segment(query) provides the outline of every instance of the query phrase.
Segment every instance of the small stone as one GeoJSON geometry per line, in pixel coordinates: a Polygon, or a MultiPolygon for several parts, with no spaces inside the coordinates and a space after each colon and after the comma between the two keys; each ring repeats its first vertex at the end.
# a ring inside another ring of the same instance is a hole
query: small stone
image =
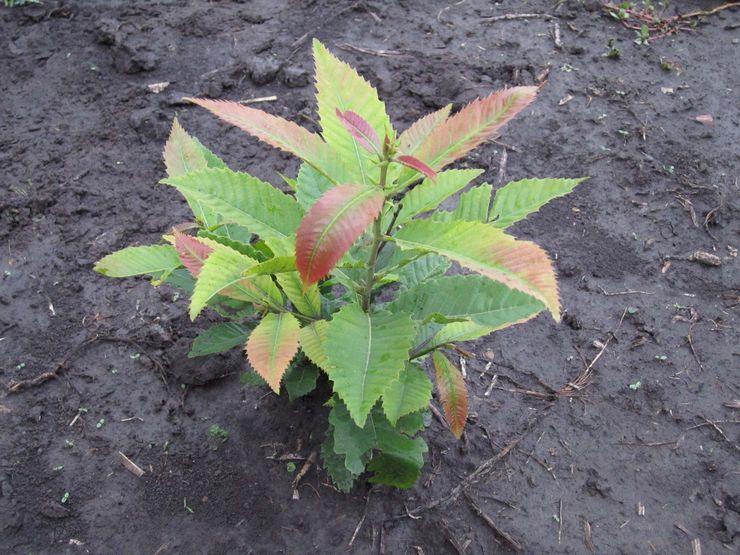
{"type": "Polygon", "coordinates": [[[64,506],[60,502],[48,500],[42,504],[40,509],[40,513],[48,518],[55,519],[60,519],[67,518],[71,513],[70,509],[64,506]]]}
{"type": "Polygon", "coordinates": [[[274,81],[280,68],[279,63],[274,58],[268,57],[254,57],[248,65],[248,69],[252,82],[257,86],[265,85],[274,81]]]}
{"type": "Polygon", "coordinates": [[[282,72],[281,79],[284,85],[290,88],[300,88],[306,86],[310,83],[310,77],[308,72],[300,67],[291,66],[283,69],[282,72]]]}

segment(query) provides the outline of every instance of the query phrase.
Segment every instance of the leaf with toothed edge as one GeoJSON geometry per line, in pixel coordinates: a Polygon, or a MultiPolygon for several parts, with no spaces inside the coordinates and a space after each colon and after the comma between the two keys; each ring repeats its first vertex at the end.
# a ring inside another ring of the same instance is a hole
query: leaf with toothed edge
{"type": "Polygon", "coordinates": [[[505,228],[525,218],[551,200],[568,194],[579,184],[589,178],[587,177],[571,179],[557,179],[553,178],[537,179],[527,179],[511,182],[497,190],[489,218],[494,226],[500,228],[505,228]]]}
{"type": "Polygon", "coordinates": [[[453,106],[449,104],[442,108],[419,119],[401,134],[398,140],[399,148],[399,152],[403,154],[413,155],[416,150],[434,129],[443,123],[448,117],[453,106]]]}
{"type": "Polygon", "coordinates": [[[419,185],[406,194],[402,201],[402,208],[399,213],[396,222],[401,224],[411,219],[415,216],[437,208],[441,202],[464,188],[474,179],[484,172],[479,169],[469,169],[465,170],[449,170],[438,173],[436,180],[426,179],[419,185]]]}
{"type": "Polygon", "coordinates": [[[389,385],[383,394],[382,401],[383,410],[390,423],[395,425],[400,417],[419,411],[427,407],[431,398],[432,384],[421,367],[414,363],[409,363],[396,380],[389,385]]]}
{"type": "Polygon", "coordinates": [[[468,221],[440,222],[425,220],[408,222],[392,239],[400,248],[440,254],[465,267],[534,297],[543,302],[556,321],[560,319],[559,296],[556,276],[552,263],[544,250],[533,242],[519,240],[488,224],[468,221]]]}
{"type": "Polygon", "coordinates": [[[437,388],[443,408],[449,427],[455,436],[460,439],[464,430],[468,413],[468,397],[466,384],[459,370],[439,351],[434,351],[433,359],[436,375],[437,388]]]}
{"type": "Polygon", "coordinates": [[[218,353],[226,352],[238,346],[244,345],[251,330],[247,327],[231,322],[213,325],[201,333],[195,338],[188,354],[188,358],[198,357],[218,353]]]}
{"type": "Polygon", "coordinates": [[[324,320],[317,320],[301,328],[299,335],[302,350],[313,363],[324,371],[328,371],[331,365],[326,353],[326,334],[328,322],[324,320]]]}
{"type": "Polygon", "coordinates": [[[176,249],[169,245],[151,245],[149,246],[137,246],[127,247],[106,256],[96,263],[94,270],[109,277],[127,277],[140,275],[169,273],[182,265],[176,249]]]}
{"type": "Polygon", "coordinates": [[[334,385],[334,390],[343,400],[356,424],[363,427],[368,414],[377,401],[405,367],[412,340],[416,332],[414,323],[407,314],[383,312],[365,313],[358,304],[346,304],[338,311],[327,325],[325,348],[330,365],[326,370],[334,385]]]}
{"type": "Polygon", "coordinates": [[[454,115],[433,129],[412,154],[426,163],[434,169],[438,170],[462,156],[492,136],[509,121],[533,101],[538,91],[538,87],[530,86],[528,87],[515,87],[496,91],[482,99],[477,99],[464,107],[454,115]]]}
{"type": "Polygon", "coordinates": [[[360,183],[368,185],[377,180],[379,168],[373,159],[375,156],[364,149],[353,135],[349,134],[336,114],[337,109],[343,112],[349,110],[362,116],[379,137],[392,127],[383,102],[379,100],[377,92],[356,70],[337,58],[319,40],[313,40],[313,52],[315,67],[317,109],[323,138],[336,152],[341,159],[348,161],[348,165],[353,172],[352,179],[343,181],[345,183],[360,183]]]}
{"type": "Polygon", "coordinates": [[[281,380],[291,361],[298,351],[299,345],[299,334],[300,324],[295,317],[287,313],[268,313],[251,333],[246,344],[246,355],[251,365],[259,375],[263,377],[274,392],[279,394],[281,380]]]}
{"type": "Polygon", "coordinates": [[[328,191],[315,203],[303,219],[298,230],[296,240],[296,265],[305,284],[309,285],[317,282],[327,275],[381,211],[384,201],[384,193],[376,188],[370,188],[359,185],[341,185],[328,191]]]}
{"type": "Polygon", "coordinates": [[[343,182],[354,175],[343,163],[331,147],[319,136],[292,122],[266,112],[231,101],[190,98],[185,99],[208,110],[223,120],[243,130],[270,145],[298,156],[335,182],[343,182]]]}
{"type": "Polygon", "coordinates": [[[182,263],[195,278],[199,276],[201,268],[210,254],[213,250],[213,248],[197,238],[183,233],[173,228],[173,234],[176,248],[182,263]]]}
{"type": "Polygon", "coordinates": [[[350,110],[342,111],[337,107],[336,112],[337,116],[351,135],[370,153],[380,154],[380,140],[376,132],[369,123],[358,114],[350,110]]]}

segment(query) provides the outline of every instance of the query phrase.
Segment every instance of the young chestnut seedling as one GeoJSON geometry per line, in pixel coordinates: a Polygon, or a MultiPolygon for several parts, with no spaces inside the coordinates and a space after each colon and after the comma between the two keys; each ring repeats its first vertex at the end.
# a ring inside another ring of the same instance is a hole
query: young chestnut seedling
{"type": "Polygon", "coordinates": [[[320,135],[274,115],[231,101],[188,99],[268,144],[294,154],[303,161],[296,178],[282,177],[292,191],[287,194],[248,174],[233,171],[175,121],[164,154],[168,177],[162,181],[182,192],[197,221],[175,226],[160,245],[127,247],[100,260],[95,270],[112,277],[153,275],[155,285],[167,281],[191,294],[190,315],[193,320],[208,306],[231,321],[207,329],[195,339],[190,356],[201,356],[243,346],[253,371],[243,375],[243,383],[265,383],[277,394],[283,385],[291,399],[312,391],[321,372],[327,373],[333,389],[327,434],[322,451],[324,466],[338,487],[347,492],[360,474],[371,471],[370,482],[410,488],[420,475],[427,446],[419,434],[434,388],[423,365],[429,357],[445,417],[454,436],[461,437],[469,408],[465,380],[445,352],[458,342],[472,340],[534,317],[546,308],[557,321],[560,315],[556,275],[547,253],[535,243],[516,239],[505,230],[555,197],[569,193],[582,179],[529,179],[512,182],[496,191],[485,182],[462,193],[453,212],[437,209],[441,202],[466,188],[484,170],[444,168],[486,140],[535,99],[537,87],[511,87],[474,101],[451,116],[449,105],[423,118],[398,136],[375,89],[318,41],[313,41],[320,135]]]}

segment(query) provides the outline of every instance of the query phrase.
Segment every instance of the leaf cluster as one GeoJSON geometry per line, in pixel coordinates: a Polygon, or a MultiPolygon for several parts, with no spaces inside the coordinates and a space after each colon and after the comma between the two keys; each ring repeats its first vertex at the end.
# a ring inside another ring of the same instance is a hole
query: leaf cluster
{"type": "Polygon", "coordinates": [[[502,89],[471,103],[452,115],[450,105],[423,118],[398,135],[374,87],[317,41],[313,43],[320,135],[287,120],[238,103],[206,99],[189,100],[270,145],[293,154],[303,161],[296,177],[283,177],[283,191],[247,173],[232,170],[175,121],[163,154],[168,176],[161,182],[180,191],[193,212],[194,221],[174,226],[159,245],[127,247],[100,260],[95,270],[112,277],[151,275],[155,284],[170,282],[190,294],[189,314],[193,320],[208,307],[229,320],[207,329],[195,339],[190,356],[202,356],[243,346],[251,368],[241,382],[265,384],[278,394],[283,386],[292,400],[312,391],[323,373],[332,383],[328,432],[322,451],[325,466],[339,488],[347,491],[358,476],[369,470],[371,482],[410,488],[420,474],[427,446],[419,435],[435,387],[422,363],[431,355],[436,389],[451,431],[459,438],[465,427],[469,402],[464,378],[444,351],[457,344],[530,319],[545,309],[557,320],[560,314],[556,275],[547,253],[535,243],[517,239],[506,230],[552,199],[566,194],[584,179],[528,179],[511,182],[494,193],[491,184],[470,185],[483,170],[445,168],[493,135],[536,98],[536,87],[502,89]],[[454,210],[439,210],[440,203],[462,192],[454,210]]]}

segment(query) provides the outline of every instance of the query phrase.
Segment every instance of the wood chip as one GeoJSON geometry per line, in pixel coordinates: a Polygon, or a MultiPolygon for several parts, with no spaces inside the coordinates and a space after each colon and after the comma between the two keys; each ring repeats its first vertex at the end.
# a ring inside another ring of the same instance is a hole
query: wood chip
{"type": "Polygon", "coordinates": [[[120,451],[118,451],[122,465],[130,472],[139,478],[144,475],[145,471],[136,464],[124,454],[120,451]]]}
{"type": "Polygon", "coordinates": [[[702,251],[695,251],[687,257],[687,260],[700,263],[707,266],[711,266],[716,267],[721,266],[722,260],[719,256],[709,253],[702,251]]]}
{"type": "Polygon", "coordinates": [[[165,82],[160,82],[147,85],[147,87],[153,94],[158,94],[164,91],[171,83],[167,81],[163,81],[165,82]]]}
{"type": "Polygon", "coordinates": [[[715,125],[714,124],[714,120],[712,115],[708,114],[704,114],[695,117],[694,120],[704,125],[711,126],[715,125]]]}

